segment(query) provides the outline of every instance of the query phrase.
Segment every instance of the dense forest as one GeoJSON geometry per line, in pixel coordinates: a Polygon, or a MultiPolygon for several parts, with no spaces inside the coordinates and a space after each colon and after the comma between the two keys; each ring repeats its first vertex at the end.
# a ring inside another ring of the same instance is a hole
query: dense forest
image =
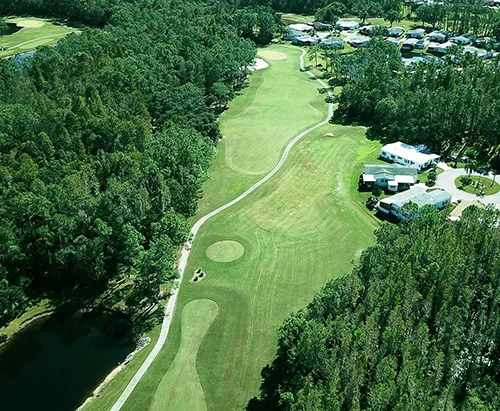
{"type": "Polygon", "coordinates": [[[370,134],[376,137],[393,141],[400,140],[402,135],[408,143],[423,143],[437,152],[454,153],[472,153],[485,165],[497,165],[500,146],[500,117],[500,90],[499,59],[487,63],[457,48],[442,62],[416,64],[405,68],[398,49],[387,42],[374,40],[369,46],[347,56],[332,54],[331,73],[333,84],[343,84],[338,110],[335,115],[337,122],[359,122],[371,126],[370,134]]]}
{"type": "Polygon", "coordinates": [[[279,344],[275,361],[264,369],[261,397],[250,402],[249,409],[314,410],[437,410],[500,410],[500,212],[473,207],[466,209],[460,222],[451,222],[431,208],[423,210],[420,217],[408,223],[382,226],[377,232],[377,244],[364,252],[352,275],[333,280],[317,294],[307,308],[290,316],[279,331],[279,344]]]}
{"type": "Polygon", "coordinates": [[[264,42],[274,30],[274,14],[264,7],[237,9],[233,5],[217,1],[141,0],[92,0],[75,2],[64,0],[17,0],[1,2],[0,11],[3,15],[22,14],[68,18],[104,28],[85,28],[80,35],[70,34],[56,46],[40,48],[35,56],[20,63],[13,59],[0,60],[0,327],[25,309],[26,305],[41,298],[50,298],[56,306],[119,308],[135,320],[153,310],[161,296],[160,289],[167,290],[176,276],[175,261],[178,248],[187,238],[190,229],[185,219],[194,213],[219,134],[216,116],[246,79],[248,66],[255,58],[255,45],[243,36],[264,42]],[[266,26],[262,31],[256,23],[248,33],[250,19],[266,26]]]}

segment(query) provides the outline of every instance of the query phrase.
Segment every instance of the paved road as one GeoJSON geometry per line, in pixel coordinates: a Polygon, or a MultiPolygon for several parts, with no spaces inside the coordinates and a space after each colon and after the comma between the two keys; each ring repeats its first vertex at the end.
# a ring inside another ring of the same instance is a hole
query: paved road
{"type": "MultiPolygon", "coordinates": [[[[110,411],[119,411],[127,400],[162,348],[167,338],[171,323],[179,291],[192,244],[201,226],[209,219],[242,200],[274,176],[284,164],[292,147],[307,134],[328,123],[333,113],[333,104],[329,103],[327,116],[324,120],[301,133],[294,138],[286,147],[279,161],[273,169],[263,178],[236,198],[199,219],[192,228],[191,232],[192,234],[191,239],[182,250],[178,268],[180,275],[173,292],[169,299],[166,307],[161,330],[160,335],[154,347],[146,359],[115,403],[110,411]]],[[[305,68],[304,57],[307,53],[303,49],[300,58],[300,66],[303,71],[305,68]]],[[[311,73],[306,73],[320,83],[324,88],[329,89],[326,84],[311,73]]],[[[327,93],[332,96],[330,92],[327,93]]]]}
{"type": "MultiPolygon", "coordinates": [[[[444,172],[437,176],[436,186],[441,188],[451,194],[454,198],[462,200],[475,201],[473,200],[479,201],[484,204],[488,204],[492,203],[496,204],[500,204],[500,192],[495,194],[481,197],[475,194],[467,193],[461,190],[456,187],[454,182],[457,177],[467,174],[463,168],[461,169],[451,169],[444,172]]],[[[493,178],[493,174],[490,174],[489,178],[493,178]]]]}

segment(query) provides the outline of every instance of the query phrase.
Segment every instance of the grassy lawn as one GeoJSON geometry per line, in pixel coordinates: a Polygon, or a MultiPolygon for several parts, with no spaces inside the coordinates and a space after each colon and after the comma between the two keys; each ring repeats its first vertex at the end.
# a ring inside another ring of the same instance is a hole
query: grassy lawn
{"type": "Polygon", "coordinates": [[[55,43],[68,34],[74,32],[78,32],[77,29],[54,24],[48,20],[44,19],[29,17],[6,18],[6,23],[16,23],[23,28],[15,33],[8,35],[0,36],[0,58],[34,50],[39,46],[50,45],[55,43]]]}
{"type": "MultiPolygon", "coordinates": [[[[276,329],[290,313],[305,306],[326,281],[349,271],[362,250],[374,242],[373,231],[377,224],[373,217],[362,208],[352,191],[353,175],[357,179],[363,162],[379,149],[378,143],[365,140],[365,128],[326,125],[297,144],[283,167],[276,176],[244,200],[210,220],[201,229],[192,248],[167,344],[125,405],[124,409],[220,410],[244,408],[250,398],[258,393],[261,368],[272,359],[276,348],[276,329]],[[201,283],[189,284],[192,273],[199,267],[208,275],[201,283]],[[242,254],[235,243],[239,243],[245,249],[242,254]]],[[[266,50],[279,51],[288,57],[283,60],[270,60],[270,68],[252,76],[249,87],[234,101],[221,120],[225,140],[216,157],[213,178],[206,184],[206,194],[200,205],[206,212],[240,193],[238,189],[248,185],[256,178],[254,173],[269,169],[289,139],[312,123],[317,122],[326,112],[326,105],[304,73],[297,72],[298,50],[277,46],[266,50]],[[273,107],[266,106],[266,95],[284,110],[295,110],[277,121],[273,107]],[[263,114],[275,125],[261,135],[255,125],[263,114]],[[245,156],[253,159],[233,167],[234,157],[243,160],[245,156]],[[264,150],[251,139],[258,139],[268,150],[264,150]],[[292,90],[301,90],[291,99],[292,90]],[[245,116],[247,124],[240,120],[240,116],[245,116]],[[304,83],[312,90],[306,92],[304,83]],[[289,90],[282,90],[284,82],[289,90]],[[273,100],[281,95],[282,101],[273,100]]]]}
{"type": "Polygon", "coordinates": [[[458,176],[455,180],[456,187],[468,193],[475,194],[480,192],[480,188],[477,187],[477,183],[480,182],[484,183],[483,190],[483,195],[490,195],[498,193],[500,190],[500,186],[497,182],[493,182],[493,180],[489,178],[481,176],[470,176],[472,183],[468,185],[463,186],[460,180],[462,178],[458,176]]]}
{"type": "MultiPolygon", "coordinates": [[[[422,183],[426,184],[428,180],[430,170],[428,170],[424,172],[419,174],[418,177],[419,182],[422,183]]],[[[436,176],[437,176],[443,172],[443,170],[437,167],[436,168],[436,176]]]]}

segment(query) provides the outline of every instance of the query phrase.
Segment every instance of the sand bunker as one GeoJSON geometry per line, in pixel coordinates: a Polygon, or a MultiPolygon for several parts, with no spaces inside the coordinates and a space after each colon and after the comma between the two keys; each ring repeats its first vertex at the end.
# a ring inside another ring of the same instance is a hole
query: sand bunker
{"type": "Polygon", "coordinates": [[[234,261],[238,259],[244,254],[245,250],[242,244],[237,241],[223,241],[217,242],[213,244],[206,249],[206,253],[207,257],[214,261],[219,262],[229,262],[234,261]]]}
{"type": "Polygon", "coordinates": [[[251,71],[255,71],[265,69],[265,68],[269,67],[269,65],[265,60],[258,58],[256,58],[254,65],[249,66],[248,69],[251,71]]]}
{"type": "Polygon", "coordinates": [[[283,53],[275,51],[269,50],[262,50],[258,52],[260,56],[268,60],[283,60],[287,58],[287,55],[283,53]]]}
{"type": "Polygon", "coordinates": [[[45,24],[45,22],[36,20],[23,20],[16,23],[17,27],[34,28],[39,28],[44,26],[45,24]]]}

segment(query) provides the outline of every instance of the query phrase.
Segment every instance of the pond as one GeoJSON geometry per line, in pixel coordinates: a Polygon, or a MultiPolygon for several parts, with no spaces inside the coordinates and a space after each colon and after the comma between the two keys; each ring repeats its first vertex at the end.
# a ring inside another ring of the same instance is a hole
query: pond
{"type": "Polygon", "coordinates": [[[76,314],[69,316],[56,316],[37,320],[22,330],[5,346],[0,349],[0,396],[3,410],[40,410],[63,411],[76,410],[113,368],[114,369],[135,347],[128,323],[122,319],[107,314],[102,315],[76,314]]]}

